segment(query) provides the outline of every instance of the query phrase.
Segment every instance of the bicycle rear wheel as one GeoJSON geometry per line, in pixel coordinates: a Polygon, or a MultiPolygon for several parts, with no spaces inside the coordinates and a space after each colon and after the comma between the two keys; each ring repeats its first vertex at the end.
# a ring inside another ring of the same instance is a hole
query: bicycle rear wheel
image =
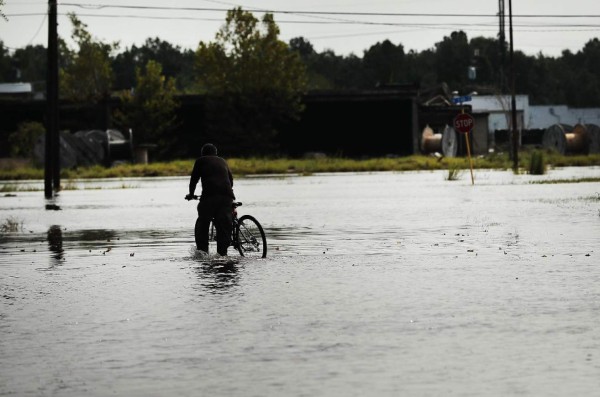
{"type": "Polygon", "coordinates": [[[267,254],[267,243],[265,234],[263,229],[259,222],[253,217],[249,215],[240,216],[238,223],[239,227],[236,229],[238,245],[237,247],[239,252],[242,256],[248,257],[265,258],[267,254]]]}

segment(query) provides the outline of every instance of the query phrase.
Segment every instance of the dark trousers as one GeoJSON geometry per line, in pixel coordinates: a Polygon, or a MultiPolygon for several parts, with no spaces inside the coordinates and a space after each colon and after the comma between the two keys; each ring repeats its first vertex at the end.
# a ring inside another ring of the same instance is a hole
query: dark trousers
{"type": "Polygon", "coordinates": [[[195,238],[197,249],[208,253],[208,243],[210,222],[213,221],[216,229],[217,245],[217,252],[223,256],[227,256],[227,250],[231,242],[232,224],[232,198],[225,196],[216,196],[206,197],[202,196],[198,208],[198,217],[195,226],[195,238]]]}

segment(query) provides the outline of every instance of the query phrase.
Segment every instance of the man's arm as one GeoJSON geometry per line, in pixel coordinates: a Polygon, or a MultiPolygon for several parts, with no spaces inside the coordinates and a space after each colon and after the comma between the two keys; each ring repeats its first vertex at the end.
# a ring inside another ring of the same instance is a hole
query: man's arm
{"type": "Polygon", "coordinates": [[[190,179],[189,186],[189,196],[194,195],[195,190],[198,182],[199,182],[200,178],[200,168],[199,163],[197,160],[194,165],[190,179]]]}

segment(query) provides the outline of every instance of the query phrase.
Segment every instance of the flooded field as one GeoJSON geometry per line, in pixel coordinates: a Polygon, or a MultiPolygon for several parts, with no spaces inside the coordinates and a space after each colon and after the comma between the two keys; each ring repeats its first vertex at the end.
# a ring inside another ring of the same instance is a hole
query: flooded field
{"type": "MultiPolygon", "coordinates": [[[[458,395],[591,396],[600,391],[600,183],[534,184],[530,181],[600,176],[600,167],[557,169],[544,176],[514,175],[510,172],[477,171],[475,187],[466,172],[459,181],[445,181],[446,171],[427,172],[336,174],[238,179],[234,191],[243,204],[238,213],[254,215],[264,226],[270,246],[267,259],[245,260],[233,265],[210,264],[192,254],[195,203],[185,201],[187,178],[76,181],[52,202],[46,202],[41,191],[17,192],[0,198],[0,395],[35,396],[427,396],[458,395]]],[[[44,187],[38,182],[20,183],[21,189],[44,187]]]]}

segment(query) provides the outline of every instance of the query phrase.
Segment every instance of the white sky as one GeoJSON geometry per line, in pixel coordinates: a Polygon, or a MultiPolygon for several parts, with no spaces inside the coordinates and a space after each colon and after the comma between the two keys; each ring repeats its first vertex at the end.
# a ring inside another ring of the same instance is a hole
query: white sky
{"type": "MultiPolygon", "coordinates": [[[[431,48],[454,30],[465,30],[469,39],[477,36],[496,37],[498,30],[498,0],[235,0],[59,0],[59,35],[69,39],[72,27],[64,15],[68,12],[75,12],[96,38],[106,42],[119,41],[121,51],[133,44],[140,45],[149,37],[158,37],[180,47],[195,49],[200,41],[211,41],[224,20],[225,10],[239,5],[248,10],[272,10],[281,31],[280,38],[286,42],[295,37],[302,36],[309,40],[318,52],[329,48],[339,55],[355,54],[359,56],[372,45],[386,39],[404,46],[405,51],[431,48]],[[110,5],[145,7],[169,7],[174,9],[164,10],[115,8],[110,5]],[[380,15],[351,15],[342,13],[354,13],[421,14],[416,16],[380,15]],[[180,10],[185,7],[205,10],[180,10]],[[317,12],[321,14],[302,14],[302,12],[317,12]],[[483,16],[464,16],[469,14],[480,14],[483,16]],[[322,14],[332,11],[339,14],[322,14]],[[435,16],[423,14],[441,14],[435,16]]],[[[577,53],[590,38],[600,37],[600,0],[513,0],[513,14],[514,48],[531,55],[539,53],[549,56],[559,56],[565,48],[577,53]]],[[[20,48],[30,44],[47,44],[47,0],[5,0],[3,11],[10,21],[0,20],[0,40],[11,49],[20,48]]],[[[505,0],[506,26],[506,37],[509,38],[509,0],[505,0]]],[[[263,12],[255,12],[255,16],[261,16],[263,12]]]]}

